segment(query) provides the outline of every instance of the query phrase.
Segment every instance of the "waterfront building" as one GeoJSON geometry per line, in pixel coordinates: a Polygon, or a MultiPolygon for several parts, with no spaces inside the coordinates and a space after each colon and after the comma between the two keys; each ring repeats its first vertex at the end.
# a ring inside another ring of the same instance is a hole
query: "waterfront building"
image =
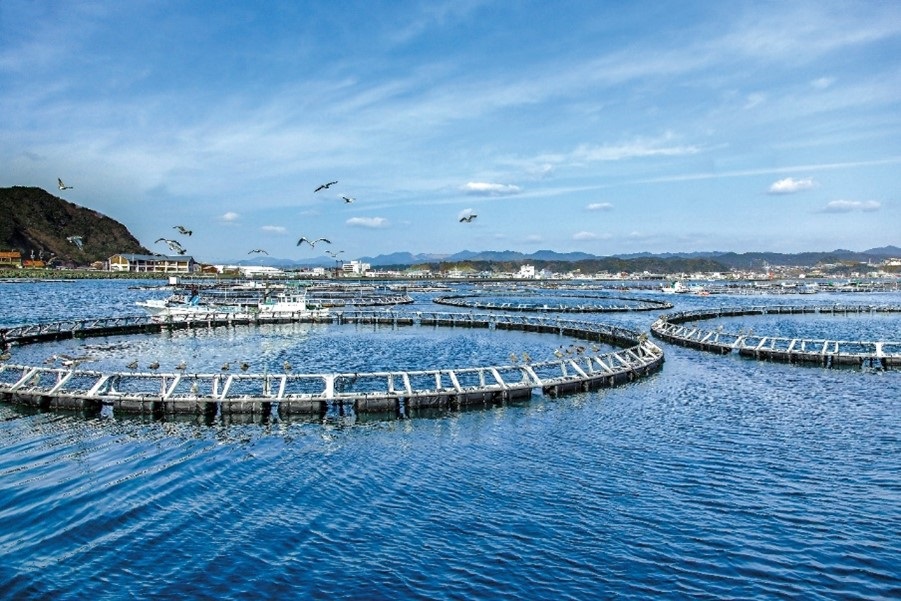
{"type": "Polygon", "coordinates": [[[192,257],[179,255],[175,256],[132,254],[116,254],[108,259],[108,270],[113,271],[168,273],[193,273],[197,268],[197,264],[192,257]]]}
{"type": "Polygon", "coordinates": [[[17,269],[22,267],[22,259],[21,252],[17,250],[11,251],[0,251],[0,268],[15,268],[17,269]]]}

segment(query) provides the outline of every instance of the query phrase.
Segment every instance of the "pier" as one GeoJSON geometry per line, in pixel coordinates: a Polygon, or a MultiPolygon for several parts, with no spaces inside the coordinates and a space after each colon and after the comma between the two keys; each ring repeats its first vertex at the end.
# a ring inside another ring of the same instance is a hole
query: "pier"
{"type": "Polygon", "coordinates": [[[725,332],[722,328],[710,329],[699,327],[696,322],[719,318],[775,314],[815,314],[838,315],[884,313],[901,314],[901,306],[869,305],[813,305],[791,306],[780,305],[736,308],[718,308],[675,313],[661,316],[650,326],[654,336],[671,343],[694,349],[725,355],[735,351],[742,356],[761,360],[832,367],[844,366],[889,368],[901,366],[901,342],[877,341],[856,341],[796,338],[737,332],[725,332]]]}
{"type": "Polygon", "coordinates": [[[71,338],[158,333],[168,329],[233,327],[311,321],[335,324],[375,324],[393,327],[409,325],[523,330],[568,336],[623,348],[607,353],[586,351],[549,361],[522,361],[511,364],[417,371],[382,371],[367,373],[264,373],[260,374],[103,372],[81,369],[76,365],[65,368],[0,363],[0,400],[47,409],[70,409],[132,413],[216,415],[233,414],[267,415],[319,414],[351,408],[360,413],[382,413],[404,418],[419,409],[455,409],[529,399],[536,392],[552,397],[630,383],[661,368],[664,359],[662,350],[643,334],[615,326],[542,317],[430,312],[410,313],[347,311],[331,313],[327,318],[307,319],[292,313],[208,313],[177,315],[159,321],[143,316],[60,322],[10,328],[4,333],[9,344],[18,345],[71,338]]]}

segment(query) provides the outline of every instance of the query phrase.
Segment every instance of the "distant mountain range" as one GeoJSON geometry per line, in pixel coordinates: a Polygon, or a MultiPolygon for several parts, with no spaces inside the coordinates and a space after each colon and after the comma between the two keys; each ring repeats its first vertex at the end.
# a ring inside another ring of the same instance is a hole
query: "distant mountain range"
{"type": "MultiPolygon", "coordinates": [[[[418,265],[499,263],[518,264],[532,263],[541,264],[616,262],[668,264],[705,263],[718,265],[720,269],[743,268],[761,268],[765,265],[813,267],[817,265],[841,263],[863,263],[901,256],[901,248],[894,246],[886,246],[858,252],[844,249],[820,252],[789,253],[759,252],[738,253],[725,251],[715,251],[680,253],[634,253],[611,256],[600,256],[582,252],[559,253],[551,250],[541,250],[527,254],[515,251],[463,251],[452,254],[417,254],[402,252],[360,258],[359,261],[381,268],[393,267],[404,268],[418,265]]],[[[258,259],[244,259],[234,262],[240,265],[264,265],[289,268],[293,267],[334,266],[336,262],[327,256],[301,260],[293,260],[265,257],[258,259]]]]}
{"type": "MultiPolygon", "coordinates": [[[[633,253],[614,256],[599,256],[581,252],[560,253],[548,249],[527,254],[515,251],[463,251],[452,254],[416,254],[400,252],[357,259],[376,268],[405,269],[415,265],[437,270],[441,266],[464,266],[481,271],[515,271],[523,264],[533,264],[537,268],[555,271],[610,272],[635,272],[670,273],[701,271],[726,271],[733,268],[762,269],[764,265],[811,267],[824,264],[878,262],[890,257],[901,257],[901,248],[893,245],[858,252],[844,249],[822,252],[787,253],[764,252],[739,253],[723,251],[680,253],[633,253]]],[[[40,188],[16,186],[0,189],[0,250],[19,250],[24,257],[49,257],[52,253],[58,262],[79,265],[105,260],[117,253],[151,254],[122,224],[97,212],[66,201],[40,188]],[[81,247],[67,239],[72,236],[80,236],[81,247]]],[[[327,256],[298,260],[262,256],[215,262],[239,265],[263,265],[287,269],[336,266],[335,260],[327,256]]]]}

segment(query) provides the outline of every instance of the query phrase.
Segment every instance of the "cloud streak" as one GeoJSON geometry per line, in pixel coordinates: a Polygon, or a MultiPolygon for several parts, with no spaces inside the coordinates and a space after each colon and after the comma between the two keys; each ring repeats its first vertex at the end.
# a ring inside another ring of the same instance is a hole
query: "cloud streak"
{"type": "Polygon", "coordinates": [[[485,182],[469,182],[461,186],[461,190],[468,195],[477,196],[503,196],[519,194],[522,190],[517,185],[508,184],[485,182]]]}
{"type": "Polygon", "coordinates": [[[858,211],[863,212],[874,212],[880,210],[882,204],[877,201],[834,200],[829,203],[820,211],[824,213],[846,213],[858,211]]]}
{"type": "Polygon", "coordinates": [[[811,178],[797,179],[789,177],[774,182],[768,189],[766,193],[773,195],[778,195],[791,194],[812,189],[818,184],[811,178]]]}
{"type": "Polygon", "coordinates": [[[345,223],[349,226],[354,227],[358,227],[370,229],[383,229],[389,227],[389,222],[386,218],[380,217],[354,217],[348,219],[345,223]]]}

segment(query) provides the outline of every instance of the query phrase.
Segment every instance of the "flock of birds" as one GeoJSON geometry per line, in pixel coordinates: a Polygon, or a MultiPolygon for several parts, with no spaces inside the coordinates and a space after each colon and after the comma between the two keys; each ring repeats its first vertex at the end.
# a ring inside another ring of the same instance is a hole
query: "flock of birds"
{"type": "MultiPolygon", "coordinates": [[[[93,360],[88,356],[79,357],[64,355],[53,355],[44,362],[49,363],[60,360],[64,366],[74,367],[81,363],[93,360]]],[[[554,355],[559,358],[577,356],[587,351],[584,346],[572,345],[565,349],[561,347],[554,351],[554,355]]],[[[162,237],[154,243],[166,243],[170,250],[183,256],[187,251],[178,240],[162,237]]],[[[331,244],[330,240],[321,237],[313,239],[302,237],[297,242],[297,246],[306,243],[313,249],[319,243],[331,244]]],[[[244,373],[251,367],[246,361],[225,362],[219,369],[223,372],[229,371],[234,363],[244,373]]],[[[529,364],[532,360],[528,353],[522,353],[521,357],[515,354],[510,354],[510,359],[513,364],[519,363],[529,364]]],[[[81,249],[83,245],[83,235],[70,235],[66,240],[81,249]]],[[[193,231],[181,225],[172,226],[180,235],[190,237],[193,231]]],[[[9,349],[4,345],[0,350],[0,362],[10,359],[9,349]]],[[[325,190],[338,183],[338,180],[328,182],[317,187],[313,193],[325,190]]],[[[459,218],[460,222],[471,222],[478,216],[473,213],[466,213],[459,218]]],[[[155,360],[146,365],[147,369],[155,371],[161,367],[159,361],[155,360]]],[[[139,361],[135,359],[125,365],[128,369],[133,371],[139,368],[139,361]]],[[[345,251],[325,250],[326,254],[338,260],[338,256],[345,251]]],[[[292,372],[292,365],[287,360],[281,365],[286,374],[292,372]]],[[[183,360],[174,368],[183,373],[187,368],[187,363],[183,360]]],[[[74,189],[58,178],[58,186],[60,190],[74,189]]],[[[266,250],[259,248],[249,250],[248,254],[269,254],[266,250]]],[[[354,198],[346,196],[340,196],[347,203],[354,202],[354,198]]],[[[592,344],[592,350],[597,351],[598,347],[592,344]]]]}
{"type": "MultiPolygon", "coordinates": [[[[171,251],[179,255],[183,255],[187,252],[183,245],[177,240],[161,237],[154,242],[157,243],[165,243],[171,251]]],[[[332,244],[331,240],[324,237],[312,238],[301,236],[297,241],[296,246],[300,246],[307,243],[312,249],[319,243],[332,244]]],[[[332,186],[338,184],[337,179],[320,185],[314,189],[314,193],[329,189],[332,186]]],[[[179,234],[186,236],[191,236],[193,232],[181,225],[177,225],[172,228],[177,230],[179,234]]],[[[258,254],[269,255],[268,251],[262,248],[255,248],[250,250],[247,254],[258,254]]],[[[344,195],[339,196],[346,203],[352,203],[357,199],[344,195]]],[[[325,252],[337,260],[337,256],[345,251],[327,251],[325,252]]],[[[63,180],[59,180],[61,186],[63,180]]]]}
{"type": "MultiPolygon", "coordinates": [[[[557,359],[576,359],[589,351],[597,353],[603,349],[595,343],[587,347],[583,345],[572,344],[567,347],[560,346],[552,352],[557,359]]],[[[234,365],[242,372],[247,372],[251,366],[249,362],[236,360],[223,363],[220,367],[220,372],[229,372],[234,365]]],[[[80,363],[92,360],[88,357],[73,357],[66,355],[54,355],[51,359],[55,361],[58,358],[62,359],[63,365],[73,367],[80,363]]],[[[512,352],[509,357],[511,365],[523,364],[528,365],[533,361],[529,353],[524,352],[520,355],[512,352]]],[[[156,371],[161,367],[159,361],[155,360],[146,365],[147,370],[156,371]]],[[[126,368],[132,371],[139,369],[139,363],[136,359],[126,364],[126,368]]],[[[282,368],[285,373],[291,373],[293,369],[292,364],[286,360],[282,363],[282,368]]],[[[183,360],[175,366],[175,370],[184,373],[187,369],[187,363],[183,360]]]]}
{"type": "MultiPolygon", "coordinates": [[[[171,252],[181,255],[185,255],[187,251],[181,242],[173,238],[159,237],[154,244],[165,243],[171,252]]],[[[319,243],[331,244],[330,240],[324,237],[312,238],[302,236],[297,240],[296,247],[307,243],[312,249],[319,243]]],[[[83,250],[84,240],[83,235],[69,235],[66,239],[80,250],[83,250]]],[[[467,211],[458,218],[460,223],[470,223],[477,218],[477,214],[467,211]]],[[[312,191],[316,193],[326,190],[339,183],[337,179],[319,185],[312,191]]],[[[172,227],[183,236],[191,236],[193,231],[181,225],[176,225],[172,227]]],[[[74,189],[74,186],[65,184],[58,176],[57,184],[60,191],[74,189]]],[[[346,204],[355,202],[356,198],[345,195],[338,195],[346,204]]],[[[247,254],[269,254],[264,248],[251,249],[247,254]]],[[[325,252],[338,261],[338,255],[345,251],[339,251],[335,252],[327,251],[325,252]]]]}

